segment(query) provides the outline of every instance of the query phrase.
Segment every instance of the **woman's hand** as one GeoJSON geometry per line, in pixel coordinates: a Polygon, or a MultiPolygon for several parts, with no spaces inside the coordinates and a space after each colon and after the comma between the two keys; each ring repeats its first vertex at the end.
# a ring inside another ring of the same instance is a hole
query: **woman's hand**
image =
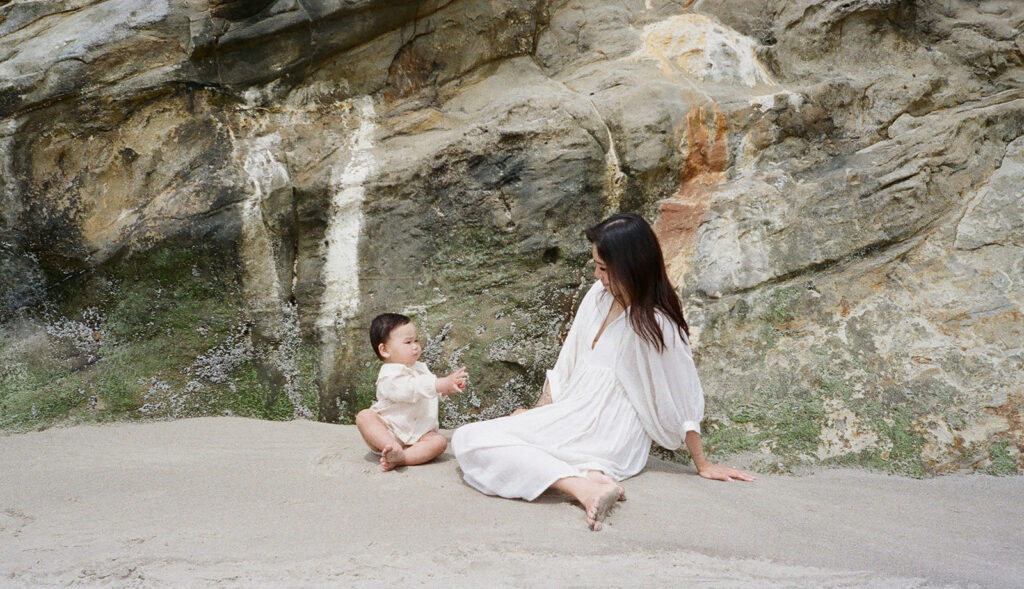
{"type": "MultiPolygon", "coordinates": [[[[539,397],[533,408],[544,406],[552,403],[549,381],[545,380],[541,395],[539,397]]],[[[532,408],[521,407],[514,410],[509,416],[515,416],[526,412],[532,408]]]]}
{"type": "Polygon", "coordinates": [[[713,480],[728,481],[738,480],[749,482],[756,480],[756,477],[738,469],[706,462],[698,469],[698,473],[701,477],[713,480]]]}
{"type": "Polygon", "coordinates": [[[698,473],[701,477],[713,480],[728,481],[738,480],[749,482],[756,480],[754,476],[740,470],[711,463],[707,460],[704,454],[702,440],[700,434],[695,431],[687,431],[684,440],[698,473]]]}

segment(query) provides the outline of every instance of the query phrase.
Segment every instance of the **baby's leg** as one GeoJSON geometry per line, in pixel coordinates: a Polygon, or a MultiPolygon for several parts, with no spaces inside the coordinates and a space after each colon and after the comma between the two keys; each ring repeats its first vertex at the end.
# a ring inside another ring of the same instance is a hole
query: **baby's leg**
{"type": "Polygon", "coordinates": [[[380,463],[383,471],[387,472],[399,465],[404,463],[403,444],[395,438],[381,417],[369,408],[357,414],[356,419],[357,428],[368,445],[374,450],[381,453],[380,463]]]}
{"type": "Polygon", "coordinates": [[[429,462],[444,452],[447,446],[447,440],[437,432],[428,432],[412,445],[404,449],[398,449],[385,454],[384,459],[392,464],[392,468],[399,465],[417,465],[429,462]]]}
{"type": "Polygon", "coordinates": [[[369,409],[366,409],[359,412],[356,417],[355,422],[358,430],[369,447],[376,452],[382,452],[387,446],[396,446],[401,448],[401,444],[395,438],[381,417],[375,412],[369,409]]]}

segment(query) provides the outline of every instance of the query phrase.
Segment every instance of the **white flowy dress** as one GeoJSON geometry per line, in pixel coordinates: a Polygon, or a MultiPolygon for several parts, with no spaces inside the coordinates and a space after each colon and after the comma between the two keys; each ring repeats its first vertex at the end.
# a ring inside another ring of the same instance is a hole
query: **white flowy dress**
{"type": "Polygon", "coordinates": [[[652,440],[667,448],[678,448],[688,430],[698,431],[704,408],[703,394],[687,340],[681,337],[674,323],[659,312],[658,319],[667,346],[661,352],[640,337],[630,326],[628,309],[606,327],[597,342],[593,343],[614,299],[597,281],[582,300],[554,368],[546,373],[552,403],[516,415],[461,426],[453,435],[452,448],[467,483],[485,494],[533,500],[562,477],[585,476],[588,470],[598,470],[619,481],[639,473],[646,465],[652,440]]]}

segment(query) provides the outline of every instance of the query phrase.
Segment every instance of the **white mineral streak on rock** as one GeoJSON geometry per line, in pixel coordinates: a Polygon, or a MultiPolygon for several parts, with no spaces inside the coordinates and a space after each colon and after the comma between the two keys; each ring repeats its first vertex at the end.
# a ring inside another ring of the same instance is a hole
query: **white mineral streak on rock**
{"type": "Polygon", "coordinates": [[[243,167],[252,184],[252,191],[249,197],[242,205],[242,259],[248,303],[256,311],[276,312],[281,300],[281,287],[276,269],[274,239],[263,219],[262,199],[276,190],[290,183],[290,178],[287,168],[276,157],[274,152],[279,146],[281,139],[277,133],[255,138],[244,158],[243,167]]]}
{"type": "Polygon", "coordinates": [[[241,94],[245,104],[244,108],[248,110],[254,108],[272,101],[274,96],[281,84],[280,80],[274,80],[262,86],[254,86],[247,89],[241,94]]]}
{"type": "Polygon", "coordinates": [[[373,101],[369,96],[356,99],[352,104],[353,113],[357,118],[357,126],[351,138],[347,152],[348,158],[344,165],[333,167],[330,182],[334,192],[325,239],[324,256],[325,261],[321,276],[325,287],[321,302],[321,308],[316,325],[326,342],[332,341],[336,333],[357,310],[359,293],[358,270],[358,244],[363,218],[361,205],[365,195],[364,183],[374,169],[376,162],[372,154],[372,141],[376,127],[373,101]]]}
{"type": "Polygon", "coordinates": [[[285,295],[277,272],[276,240],[264,222],[262,200],[276,191],[289,188],[291,180],[287,167],[277,159],[276,153],[280,148],[281,138],[277,133],[255,138],[244,158],[243,168],[252,182],[252,192],[242,207],[243,230],[242,247],[242,259],[245,276],[246,297],[252,311],[258,314],[261,323],[272,330],[277,340],[275,348],[259,351],[285,378],[284,390],[293,406],[293,418],[308,418],[313,416],[303,403],[297,364],[298,347],[301,342],[295,306],[284,301],[285,295]]]}
{"type": "Polygon", "coordinates": [[[687,76],[701,80],[750,86],[774,84],[769,73],[759,61],[755,51],[758,44],[753,40],[703,14],[685,14],[646,26],[643,33],[644,44],[640,52],[654,57],[660,61],[666,73],[680,72],[687,76]]]}
{"type": "Polygon", "coordinates": [[[595,103],[591,99],[589,102],[598,117],[604,124],[608,141],[608,147],[605,157],[605,176],[604,181],[606,209],[602,217],[606,217],[619,211],[621,200],[629,178],[622,170],[613,135],[595,103]]]}
{"type": "MultiPolygon", "coordinates": [[[[12,159],[12,149],[14,142],[14,137],[17,130],[17,123],[12,119],[0,122],[0,206],[0,213],[6,216],[15,214],[15,207],[9,204],[15,202],[13,196],[15,188],[11,179],[15,178],[12,159]]],[[[9,227],[13,223],[8,223],[9,227]]]]}
{"type": "Polygon", "coordinates": [[[299,110],[312,110],[317,108],[326,101],[334,102],[333,97],[340,92],[347,94],[349,90],[347,81],[340,80],[329,83],[321,81],[313,82],[296,88],[289,92],[283,103],[284,108],[299,110]]]}
{"type": "Polygon", "coordinates": [[[7,141],[13,141],[13,136],[18,130],[18,125],[16,119],[8,119],[0,121],[0,140],[7,141]]]}
{"type": "Polygon", "coordinates": [[[284,92],[284,83],[280,80],[274,80],[264,85],[250,87],[241,94],[245,103],[244,109],[263,108],[269,105],[292,114],[314,111],[327,103],[335,102],[334,97],[340,93],[348,93],[349,84],[344,80],[329,83],[321,81],[313,82],[284,92]]]}
{"type": "Polygon", "coordinates": [[[775,108],[788,106],[798,111],[803,105],[805,101],[804,95],[786,90],[783,91],[754,97],[748,102],[753,106],[757,107],[759,111],[763,113],[771,109],[775,108]]]}

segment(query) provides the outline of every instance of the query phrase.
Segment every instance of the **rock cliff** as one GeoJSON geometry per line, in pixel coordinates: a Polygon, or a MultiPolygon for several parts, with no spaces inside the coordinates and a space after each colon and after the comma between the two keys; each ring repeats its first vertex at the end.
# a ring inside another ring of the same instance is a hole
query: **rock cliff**
{"type": "Polygon", "coordinates": [[[0,318],[3,322],[0,423],[9,427],[101,416],[171,416],[221,412],[344,419],[368,402],[376,369],[365,333],[369,318],[385,309],[413,314],[429,341],[427,356],[437,372],[464,362],[473,374],[469,393],[442,407],[446,426],[506,413],[535,395],[589,276],[583,228],[618,210],[636,210],[655,223],[691,324],[708,400],[706,438],[712,454],[741,454],[765,468],[788,469],[805,463],[864,464],[917,475],[963,469],[1019,473],[1024,463],[1024,6],[1012,1],[810,0],[631,1],[581,0],[257,0],[9,0],[0,4],[0,318]]]}

